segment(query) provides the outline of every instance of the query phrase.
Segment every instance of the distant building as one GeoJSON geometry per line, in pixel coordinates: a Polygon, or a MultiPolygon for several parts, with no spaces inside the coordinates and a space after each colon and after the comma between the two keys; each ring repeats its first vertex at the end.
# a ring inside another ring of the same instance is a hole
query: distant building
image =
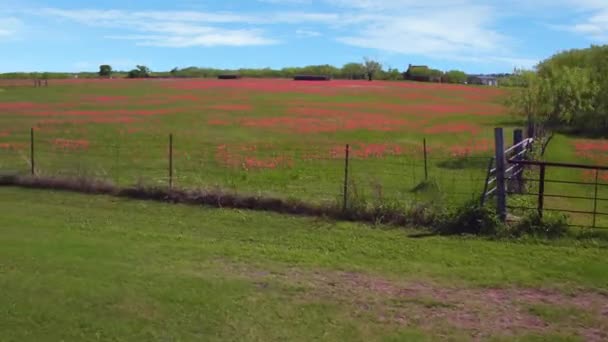
{"type": "Polygon", "coordinates": [[[403,75],[404,79],[413,81],[426,82],[435,82],[439,83],[442,82],[441,73],[434,70],[425,65],[415,65],[409,64],[407,71],[403,75]]]}
{"type": "Polygon", "coordinates": [[[472,84],[490,86],[494,86],[494,87],[498,86],[498,78],[493,76],[479,75],[472,75],[467,78],[467,82],[468,84],[472,84]]]}

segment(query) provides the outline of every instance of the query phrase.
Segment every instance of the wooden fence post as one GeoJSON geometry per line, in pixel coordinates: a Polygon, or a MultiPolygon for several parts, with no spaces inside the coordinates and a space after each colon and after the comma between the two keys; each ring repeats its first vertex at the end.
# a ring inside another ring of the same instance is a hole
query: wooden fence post
{"type": "Polygon", "coordinates": [[[345,149],[345,157],[344,174],[343,195],[343,210],[345,213],[348,207],[347,205],[348,203],[348,187],[349,165],[349,158],[350,148],[349,144],[346,144],[345,149]]]}
{"type": "Polygon", "coordinates": [[[496,167],[497,205],[497,209],[499,218],[502,222],[506,222],[507,211],[506,210],[506,198],[505,175],[505,166],[504,143],[503,128],[495,128],[494,132],[495,134],[495,157],[496,167]]]}

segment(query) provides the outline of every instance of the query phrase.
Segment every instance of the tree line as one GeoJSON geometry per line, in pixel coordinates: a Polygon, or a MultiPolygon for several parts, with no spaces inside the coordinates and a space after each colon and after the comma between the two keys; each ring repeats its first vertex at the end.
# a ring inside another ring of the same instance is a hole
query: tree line
{"type": "MultiPolygon", "coordinates": [[[[324,75],[335,79],[358,80],[405,80],[405,72],[393,67],[386,67],[377,61],[366,57],[361,63],[352,62],[339,67],[331,65],[313,65],[301,67],[288,67],[279,69],[263,68],[222,69],[198,67],[175,68],[169,71],[158,71],[152,72],[147,66],[139,65],[129,71],[115,71],[110,64],[101,65],[98,72],[62,73],[10,73],[0,74],[0,78],[43,79],[64,79],[76,77],[81,78],[113,77],[118,78],[176,77],[191,78],[215,78],[221,75],[234,74],[250,78],[292,78],[297,75],[324,75]]],[[[434,69],[429,69],[440,74],[445,82],[452,83],[466,83],[466,74],[461,71],[450,71],[445,73],[434,69]]]]}
{"type": "Polygon", "coordinates": [[[579,49],[575,49],[558,53],[543,61],[533,70],[519,70],[509,78],[510,85],[518,86],[508,102],[515,113],[528,117],[538,124],[551,130],[565,130],[572,133],[599,135],[608,136],[608,45],[579,49]]]}

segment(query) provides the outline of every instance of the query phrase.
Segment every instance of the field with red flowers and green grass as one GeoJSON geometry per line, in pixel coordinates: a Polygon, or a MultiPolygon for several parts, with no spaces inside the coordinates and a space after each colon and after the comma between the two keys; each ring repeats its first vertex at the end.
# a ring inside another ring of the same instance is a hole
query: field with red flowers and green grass
{"type": "MultiPolygon", "coordinates": [[[[509,91],[499,88],[400,82],[333,81],[329,82],[296,82],[289,80],[252,79],[233,80],[179,79],[117,80],[52,80],[49,87],[5,86],[0,94],[0,171],[29,172],[30,128],[35,130],[35,171],[41,175],[64,174],[102,178],[121,185],[144,184],[162,186],[168,185],[169,134],[173,134],[173,182],[176,187],[218,188],[249,194],[298,199],[314,202],[335,202],[343,195],[345,144],[350,144],[349,177],[348,188],[351,202],[393,201],[400,202],[428,196],[451,204],[480,197],[489,158],[493,152],[493,127],[500,126],[507,128],[506,136],[510,141],[510,129],[522,125],[503,105],[509,91]],[[425,182],[423,139],[427,140],[429,183],[425,182]]],[[[558,136],[550,145],[547,160],[605,163],[606,141],[584,140],[558,136]]],[[[578,180],[590,176],[577,171],[568,171],[578,180]]],[[[571,205],[572,200],[548,199],[559,205],[571,205]]],[[[588,193],[594,189],[577,188],[569,191],[588,193]]],[[[591,204],[581,200],[576,206],[587,208],[591,204]]]]}
{"type": "MultiPolygon", "coordinates": [[[[602,341],[608,339],[608,279],[605,270],[606,242],[591,235],[552,241],[529,238],[506,241],[467,236],[459,237],[429,236],[428,230],[393,229],[378,222],[374,225],[242,210],[220,209],[4,186],[0,188],[0,294],[0,328],[0,341],[69,340],[257,340],[400,341],[485,340],[506,341],[602,341]]],[[[101,178],[125,186],[138,183],[168,187],[169,134],[173,134],[174,186],[181,188],[200,187],[320,203],[341,203],[344,185],[345,147],[349,143],[349,202],[397,205],[419,199],[447,206],[480,196],[493,145],[493,127],[505,126],[507,138],[520,123],[502,105],[509,92],[505,89],[401,82],[334,81],[317,83],[282,80],[52,80],[48,87],[0,86],[0,174],[30,172],[30,128],[34,130],[35,170],[38,175],[63,175],[101,178]],[[425,182],[423,139],[427,141],[429,182],[425,182]]],[[[605,163],[606,142],[557,135],[545,158],[557,161],[605,163]]],[[[547,198],[547,205],[589,210],[590,203],[568,199],[547,198]]],[[[564,184],[549,184],[547,191],[588,195],[588,189],[564,184]]],[[[580,180],[595,176],[579,171],[549,172],[548,177],[580,180]]]]}
{"type": "Polygon", "coordinates": [[[409,192],[424,179],[423,138],[427,138],[429,161],[429,178],[438,180],[441,189],[465,198],[480,190],[484,170],[493,147],[492,129],[496,124],[509,122],[510,118],[501,104],[504,92],[498,89],[406,83],[347,81],[317,82],[296,82],[288,80],[243,80],[234,81],[202,80],[159,80],[53,81],[49,88],[8,88],[0,95],[2,168],[29,169],[29,128],[34,127],[36,144],[36,167],[39,173],[75,173],[107,178],[122,184],[141,182],[166,185],[168,174],[168,136],[174,134],[175,185],[180,186],[219,186],[245,192],[334,200],[341,193],[346,143],[351,145],[351,177],[361,196],[392,195],[409,192]],[[467,157],[485,157],[455,163],[450,161],[467,157]]]}

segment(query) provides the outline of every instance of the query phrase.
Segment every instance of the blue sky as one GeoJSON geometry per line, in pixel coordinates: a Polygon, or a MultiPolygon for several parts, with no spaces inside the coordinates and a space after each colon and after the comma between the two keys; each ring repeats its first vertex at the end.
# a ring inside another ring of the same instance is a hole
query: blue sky
{"type": "Polygon", "coordinates": [[[608,42],[608,0],[273,0],[149,0],[145,1],[129,0],[84,1],[68,0],[0,0],[0,72],[17,71],[96,71],[100,64],[110,63],[116,69],[129,69],[138,64],[146,64],[153,70],[168,70],[174,67],[205,66],[222,68],[302,66],[312,64],[332,64],[337,66],[366,57],[375,58],[385,65],[403,70],[409,64],[426,64],[443,70],[460,69],[473,73],[508,72],[515,67],[530,67],[559,50],[584,47],[608,42]]]}

